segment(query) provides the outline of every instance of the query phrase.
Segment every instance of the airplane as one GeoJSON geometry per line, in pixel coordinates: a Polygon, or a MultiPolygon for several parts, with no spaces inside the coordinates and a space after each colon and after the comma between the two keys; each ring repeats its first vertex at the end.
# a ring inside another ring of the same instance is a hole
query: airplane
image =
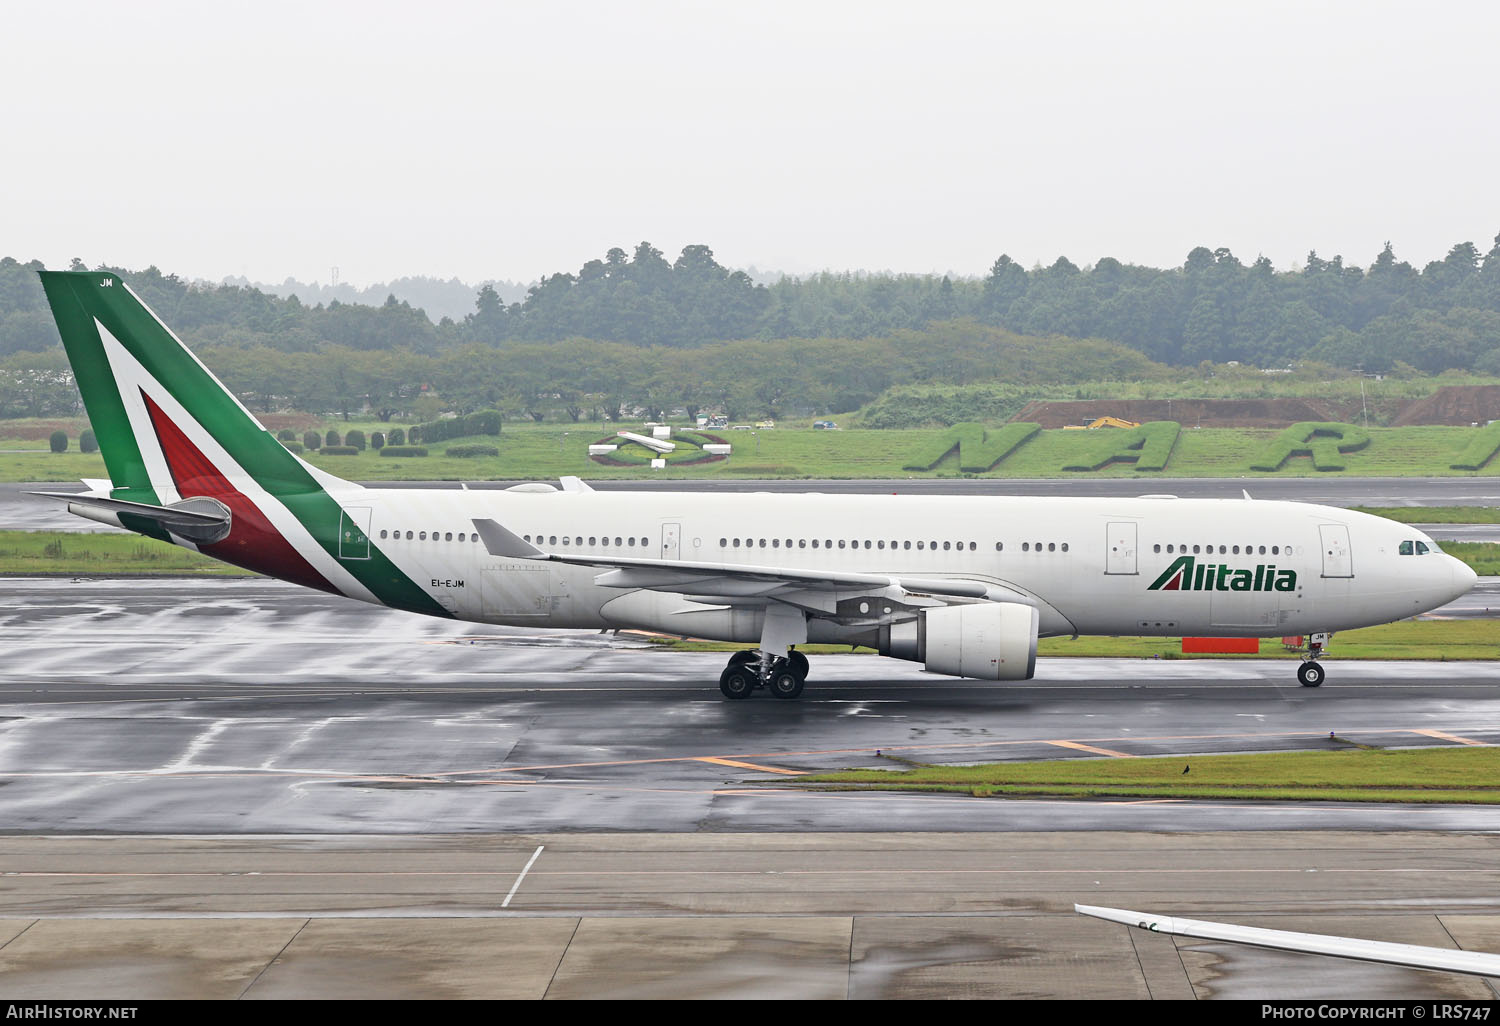
{"type": "Polygon", "coordinates": [[[1076,913],[1155,933],[1229,942],[1277,950],[1324,955],[1432,971],[1442,971],[1500,979],[1500,955],[1490,953],[1251,927],[1144,913],[1128,910],[1074,903],[1076,913]]]}
{"type": "Polygon", "coordinates": [[[801,696],[810,666],[797,647],[816,642],[865,646],[944,675],[999,681],[1032,679],[1039,637],[1088,635],[1271,637],[1301,634],[1312,639],[1297,678],[1307,688],[1323,684],[1320,656],[1329,633],[1409,618],[1468,592],[1477,575],[1419,531],[1375,516],[1319,505],[1250,499],[1096,498],[597,492],[575,477],[496,490],[370,489],[315,468],[281,445],[115,273],[42,271],[42,281],[110,476],[79,493],[47,493],[79,516],[173,543],[269,576],[378,605],[471,622],[551,628],[633,629],[751,645],[731,656],[718,682],[725,699],[743,700],[763,689],[783,700],[801,696]]]}

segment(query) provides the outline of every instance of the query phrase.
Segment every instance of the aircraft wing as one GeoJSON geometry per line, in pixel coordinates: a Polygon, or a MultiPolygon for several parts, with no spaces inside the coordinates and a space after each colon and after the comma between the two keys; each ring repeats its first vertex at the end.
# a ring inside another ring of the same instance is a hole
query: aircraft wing
{"type": "Polygon", "coordinates": [[[855,573],[790,567],[551,552],[540,549],[492,520],[474,519],[473,524],[489,553],[504,558],[540,560],[600,568],[596,583],[605,587],[681,592],[696,600],[722,603],[753,602],[775,599],[816,612],[837,613],[840,620],[849,620],[852,610],[840,609],[837,597],[861,596],[886,598],[892,602],[890,614],[870,613],[857,617],[874,623],[915,617],[915,607],[953,602],[1000,601],[1037,605],[1033,596],[1003,586],[971,580],[916,577],[902,574],[855,573]]]}
{"type": "Polygon", "coordinates": [[[1500,955],[1495,954],[1248,927],[1148,914],[1120,909],[1074,904],[1077,913],[1159,933],[1238,943],[1280,950],[1333,956],[1421,969],[1500,978],[1500,955]]]}

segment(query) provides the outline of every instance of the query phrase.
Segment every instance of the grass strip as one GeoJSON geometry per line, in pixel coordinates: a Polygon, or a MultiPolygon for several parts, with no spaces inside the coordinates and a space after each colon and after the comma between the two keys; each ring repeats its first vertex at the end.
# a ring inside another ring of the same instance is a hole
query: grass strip
{"type": "Polygon", "coordinates": [[[0,531],[0,574],[76,574],[185,575],[252,577],[257,575],[185,548],[133,534],[0,531]]]}
{"type": "Polygon", "coordinates": [[[1355,506],[1350,509],[1402,523],[1413,524],[1500,524],[1500,507],[1490,506],[1393,507],[1377,507],[1355,506]]]}
{"type": "MultiPolygon", "coordinates": [[[[902,759],[903,769],[850,770],[799,777],[793,786],[820,789],[859,789],[958,792],[981,797],[1036,796],[1099,798],[1287,800],[1317,801],[1500,804],[1500,747],[1473,747],[1382,750],[1327,737],[1319,742],[1339,750],[1298,752],[1176,756],[1152,758],[1085,758],[956,766],[914,766],[902,759]]],[[[1111,741],[1094,739],[1106,748],[1111,741]]]]}

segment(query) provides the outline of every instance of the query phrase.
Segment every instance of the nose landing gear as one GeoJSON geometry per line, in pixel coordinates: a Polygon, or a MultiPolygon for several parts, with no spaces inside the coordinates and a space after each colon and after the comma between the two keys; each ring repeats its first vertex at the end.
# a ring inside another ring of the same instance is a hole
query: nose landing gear
{"type": "Polygon", "coordinates": [[[785,658],[776,657],[768,658],[760,650],[743,650],[732,655],[720,679],[720,691],[727,699],[738,700],[749,698],[757,688],[768,688],[773,696],[787,700],[796,699],[802,694],[809,668],[808,658],[792,649],[785,658]]]}

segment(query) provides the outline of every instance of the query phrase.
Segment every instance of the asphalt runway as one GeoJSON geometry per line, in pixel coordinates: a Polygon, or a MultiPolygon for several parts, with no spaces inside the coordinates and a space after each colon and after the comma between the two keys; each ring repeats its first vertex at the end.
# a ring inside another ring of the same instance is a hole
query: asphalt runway
{"type": "Polygon", "coordinates": [[[1145,935],[1073,915],[1072,901],[1284,928],[1500,951],[1500,810],[1483,807],[1151,801],[1009,801],[965,796],[803,792],[790,782],[807,770],[922,762],[1166,754],[1191,759],[1227,751],[1500,743],[1500,663],[1330,663],[1323,689],[1298,688],[1289,662],[1050,659],[1021,685],[949,680],[896,660],[818,656],[802,701],[723,702],[715,688],[723,655],[661,651],[633,636],[501,629],[408,616],[265,580],[0,580],[0,977],[6,997],[665,997],[1495,997],[1477,980],[1145,935]]]}

